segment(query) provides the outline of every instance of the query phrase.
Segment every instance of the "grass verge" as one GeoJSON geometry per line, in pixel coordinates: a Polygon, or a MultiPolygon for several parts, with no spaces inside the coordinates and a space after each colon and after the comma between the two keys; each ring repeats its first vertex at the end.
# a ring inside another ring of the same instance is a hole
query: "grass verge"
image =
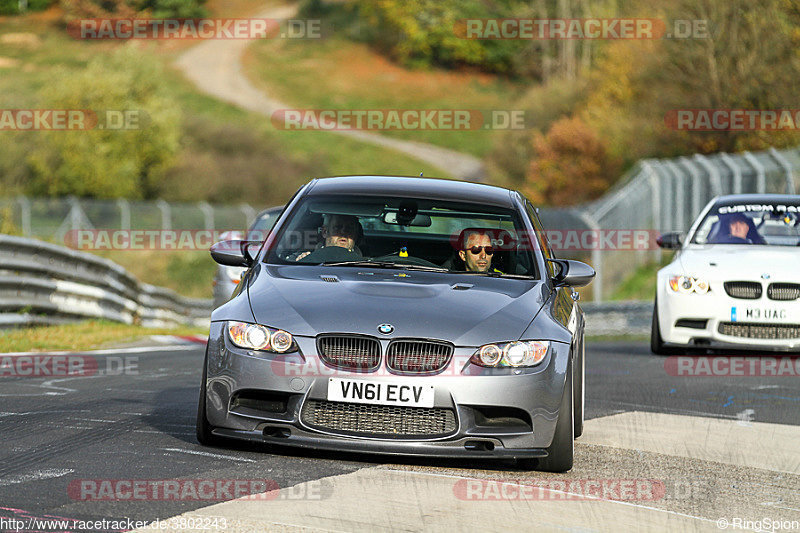
{"type": "Polygon", "coordinates": [[[0,330],[0,352],[52,351],[63,350],[82,350],[99,349],[133,341],[149,335],[208,335],[208,329],[201,327],[149,328],[99,320],[91,320],[72,324],[49,326],[42,326],[5,330],[0,330]]]}
{"type": "Polygon", "coordinates": [[[182,295],[195,298],[212,298],[212,283],[217,267],[207,251],[173,251],[151,250],[126,250],[124,251],[102,251],[95,254],[111,260],[124,268],[138,280],[150,284],[168,288],[182,295]]]}
{"type": "MultiPolygon", "coordinates": [[[[244,57],[245,71],[253,82],[275,98],[293,107],[315,109],[396,109],[435,109],[488,111],[493,110],[508,110],[510,103],[518,99],[527,87],[523,84],[487,74],[436,69],[424,70],[410,70],[393,63],[364,44],[351,41],[338,35],[317,39],[274,39],[255,42],[244,57]]],[[[461,130],[387,130],[378,132],[387,136],[429,143],[472,154],[480,157],[491,151],[496,131],[484,129],[461,130]]],[[[324,132],[311,132],[324,136],[324,132]]]]}
{"type": "Polygon", "coordinates": [[[653,300],[655,292],[657,272],[664,266],[670,263],[672,258],[667,256],[660,262],[653,262],[645,264],[639,267],[632,273],[617,287],[610,300],[617,301],[640,300],[653,300]]]}

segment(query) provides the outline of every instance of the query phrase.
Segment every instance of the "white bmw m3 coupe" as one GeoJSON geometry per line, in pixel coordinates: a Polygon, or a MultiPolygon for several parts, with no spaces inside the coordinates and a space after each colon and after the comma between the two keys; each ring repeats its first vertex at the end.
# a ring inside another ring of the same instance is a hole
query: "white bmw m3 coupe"
{"type": "Polygon", "coordinates": [[[800,351],[800,195],[762,195],[749,194],[717,197],[706,206],[685,237],[678,233],[666,233],[658,239],[660,247],[678,250],[674,261],[658,272],[651,336],[651,350],[657,354],[678,353],[688,348],[727,348],[790,351],[800,351]]]}

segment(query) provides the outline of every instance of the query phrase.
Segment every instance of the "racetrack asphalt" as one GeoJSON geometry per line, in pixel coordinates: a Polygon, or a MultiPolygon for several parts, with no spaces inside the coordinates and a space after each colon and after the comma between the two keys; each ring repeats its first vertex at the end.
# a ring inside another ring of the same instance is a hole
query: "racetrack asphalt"
{"type": "Polygon", "coordinates": [[[652,531],[670,529],[718,531],[717,520],[764,520],[800,521],[800,391],[797,376],[736,376],[702,377],[670,375],[668,358],[653,356],[642,342],[589,342],[586,361],[586,431],[576,442],[575,468],[567,474],[545,474],[520,470],[511,462],[384,458],[379,456],[268,449],[255,445],[234,443],[223,448],[203,448],[194,439],[194,424],[203,355],[203,346],[164,347],[88,355],[96,361],[99,372],[83,377],[11,377],[0,372],[0,531],[8,531],[8,518],[27,520],[52,516],[83,520],[154,520],[180,516],[198,526],[190,529],[175,521],[171,530],[216,530],[198,518],[225,517],[226,531],[385,530],[519,529],[537,525],[546,530],[612,531],[619,528],[652,531]],[[269,480],[282,490],[264,501],[154,501],[135,498],[123,501],[89,501],[74,488],[83,480],[178,480],[269,480]],[[574,498],[588,482],[614,482],[649,483],[645,491],[621,496],[613,491],[601,499],[574,498]],[[518,484],[548,482],[546,493],[521,493],[518,484]],[[502,498],[492,492],[502,480],[502,498]]]}

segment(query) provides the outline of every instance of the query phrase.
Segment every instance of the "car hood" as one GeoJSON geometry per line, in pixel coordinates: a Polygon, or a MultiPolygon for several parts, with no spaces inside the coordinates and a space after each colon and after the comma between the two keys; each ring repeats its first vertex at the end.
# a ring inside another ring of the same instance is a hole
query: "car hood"
{"type": "Polygon", "coordinates": [[[676,262],[683,271],[674,273],[708,278],[718,280],[748,280],[757,281],[763,279],[780,282],[785,281],[798,281],[798,271],[797,264],[800,257],[800,248],[796,247],[749,245],[705,245],[695,248],[690,246],[683,251],[676,262]]]}
{"type": "Polygon", "coordinates": [[[347,267],[281,266],[258,265],[250,279],[249,296],[254,317],[261,324],[284,329],[295,335],[312,336],[322,333],[354,333],[381,337],[377,326],[390,323],[395,331],[384,338],[414,337],[446,340],[460,346],[476,346],[490,341],[517,340],[544,304],[549,294],[546,284],[535,281],[491,278],[484,276],[347,267]],[[329,277],[329,281],[322,281],[321,276],[329,277]]]}

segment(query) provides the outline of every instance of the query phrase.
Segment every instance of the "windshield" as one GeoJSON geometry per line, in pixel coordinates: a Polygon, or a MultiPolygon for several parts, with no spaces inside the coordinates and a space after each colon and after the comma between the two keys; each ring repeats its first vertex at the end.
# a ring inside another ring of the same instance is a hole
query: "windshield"
{"type": "Polygon", "coordinates": [[[294,209],[266,257],[266,262],[276,264],[363,266],[507,276],[538,277],[533,249],[522,237],[528,234],[519,214],[513,210],[475,204],[408,198],[356,197],[339,195],[307,197],[294,209]]]}
{"type": "Polygon", "coordinates": [[[798,246],[800,242],[800,204],[783,203],[765,204],[744,204],[716,205],[705,217],[695,233],[692,243],[699,244],[734,244],[788,246],[798,246]]]}

